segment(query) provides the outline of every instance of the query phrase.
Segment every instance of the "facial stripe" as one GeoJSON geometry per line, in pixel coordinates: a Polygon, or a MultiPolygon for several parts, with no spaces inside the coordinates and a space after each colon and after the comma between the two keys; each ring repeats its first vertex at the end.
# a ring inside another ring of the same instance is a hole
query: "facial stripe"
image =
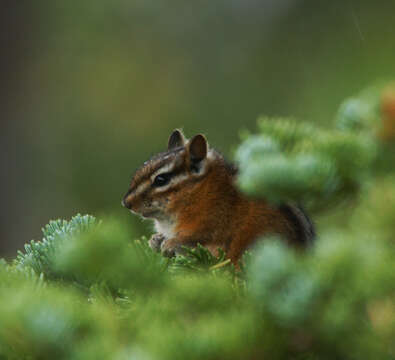
{"type": "Polygon", "coordinates": [[[208,169],[208,164],[207,160],[203,160],[201,164],[201,168],[200,168],[198,173],[191,173],[188,169],[187,165],[183,164],[177,168],[174,169],[170,163],[169,167],[165,166],[161,169],[158,170],[152,178],[152,182],[155,178],[155,176],[166,173],[171,172],[173,176],[170,181],[167,185],[155,188],[154,193],[164,193],[171,189],[179,187],[179,185],[183,184],[187,182],[195,182],[199,180],[203,176],[207,173],[208,169]]]}
{"type": "Polygon", "coordinates": [[[178,175],[173,177],[170,181],[168,185],[155,188],[154,192],[156,193],[160,193],[165,192],[171,188],[173,188],[177,186],[186,181],[189,177],[187,173],[182,173],[178,175]]]}
{"type": "Polygon", "coordinates": [[[132,191],[141,183],[152,176],[152,174],[156,172],[165,165],[173,162],[177,164],[177,167],[185,161],[182,155],[183,148],[179,148],[167,153],[161,153],[156,156],[145,162],[141,168],[137,170],[132,180],[130,188],[132,191]]]}
{"type": "MultiPolygon", "coordinates": [[[[186,173],[186,168],[180,165],[177,169],[176,167],[176,163],[173,161],[172,163],[168,163],[164,165],[160,168],[153,174],[149,177],[148,177],[142,182],[136,186],[132,188],[133,189],[129,192],[134,196],[138,196],[149,191],[150,188],[155,179],[155,177],[161,174],[171,172],[176,176],[182,173],[186,173]]],[[[172,182],[170,181],[169,185],[172,182]]]]}
{"type": "Polygon", "coordinates": [[[214,155],[213,151],[208,151],[207,158],[200,163],[200,167],[198,172],[190,172],[189,169],[190,163],[188,158],[185,157],[189,154],[182,148],[170,152],[159,154],[144,163],[144,164],[136,173],[132,181],[129,192],[130,192],[130,196],[137,197],[148,193],[152,191],[154,193],[164,193],[171,189],[177,188],[181,184],[191,181],[196,181],[201,177],[205,175],[208,169],[208,163],[213,159],[214,155]],[[167,185],[164,186],[152,187],[152,184],[157,176],[165,173],[171,173],[172,177],[167,185]]]}
{"type": "Polygon", "coordinates": [[[146,180],[137,187],[133,192],[135,196],[137,196],[145,192],[149,188],[151,184],[149,180],[146,180]]]}
{"type": "Polygon", "coordinates": [[[137,187],[138,187],[147,180],[150,180],[152,173],[156,171],[162,167],[167,163],[170,161],[163,162],[165,161],[159,161],[161,162],[153,163],[148,163],[136,173],[132,180],[131,187],[130,186],[131,191],[135,191],[137,187]]]}
{"type": "Polygon", "coordinates": [[[172,172],[174,170],[176,163],[175,165],[175,161],[173,161],[170,163],[165,164],[156,171],[150,176],[152,182],[154,181],[155,177],[161,174],[172,172]]]}

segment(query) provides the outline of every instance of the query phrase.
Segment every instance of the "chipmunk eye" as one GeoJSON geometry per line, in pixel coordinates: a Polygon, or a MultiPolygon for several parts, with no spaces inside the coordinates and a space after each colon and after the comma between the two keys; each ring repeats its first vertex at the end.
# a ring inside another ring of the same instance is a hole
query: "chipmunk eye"
{"type": "Polygon", "coordinates": [[[156,187],[160,187],[165,185],[168,184],[171,178],[171,173],[165,173],[156,176],[152,185],[156,187]]]}

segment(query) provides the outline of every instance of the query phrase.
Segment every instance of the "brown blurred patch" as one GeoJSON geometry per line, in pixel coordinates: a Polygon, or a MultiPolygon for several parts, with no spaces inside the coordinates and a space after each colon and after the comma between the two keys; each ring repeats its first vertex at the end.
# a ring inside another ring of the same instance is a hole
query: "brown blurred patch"
{"type": "Polygon", "coordinates": [[[395,141],[395,84],[392,84],[384,90],[381,100],[381,111],[383,119],[382,127],[379,134],[380,138],[386,141],[395,141]]]}
{"type": "Polygon", "coordinates": [[[395,304],[393,299],[386,299],[378,300],[369,304],[368,309],[368,314],[372,325],[375,331],[384,334],[389,332],[393,330],[395,322],[395,304]]]}

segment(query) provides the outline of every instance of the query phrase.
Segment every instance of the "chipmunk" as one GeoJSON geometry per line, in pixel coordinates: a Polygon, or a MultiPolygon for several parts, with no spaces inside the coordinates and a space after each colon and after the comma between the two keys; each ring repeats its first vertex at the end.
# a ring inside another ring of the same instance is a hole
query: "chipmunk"
{"type": "Polygon", "coordinates": [[[183,246],[195,246],[199,243],[207,248],[216,256],[220,247],[235,265],[245,250],[251,246],[259,237],[270,234],[277,234],[286,239],[289,243],[304,247],[310,243],[314,236],[314,229],[310,220],[303,210],[297,206],[284,204],[279,206],[272,205],[262,199],[250,199],[240,192],[235,183],[237,176],[237,168],[226,161],[221,154],[209,146],[204,135],[198,134],[188,141],[180,130],[174,130],[169,139],[167,151],[156,155],[149,160],[135,173],[129,189],[122,202],[125,207],[145,218],[153,219],[157,233],[150,238],[149,244],[152,249],[170,257],[182,252],[183,246]]]}

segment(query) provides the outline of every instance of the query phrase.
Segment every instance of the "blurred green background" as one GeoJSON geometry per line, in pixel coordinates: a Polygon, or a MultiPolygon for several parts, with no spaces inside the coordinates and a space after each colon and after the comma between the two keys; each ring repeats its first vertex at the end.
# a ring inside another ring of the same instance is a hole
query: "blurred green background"
{"type": "Polygon", "coordinates": [[[40,238],[40,227],[53,218],[67,218],[78,212],[101,216],[111,213],[129,222],[135,221],[120,204],[134,170],[153,153],[164,149],[171,129],[179,126],[190,136],[198,132],[206,133],[210,143],[228,155],[237,143],[239,129],[254,129],[256,119],[260,114],[291,116],[329,126],[342,100],[377,80],[393,78],[395,74],[395,1],[374,1],[229,0],[188,2],[179,0],[163,2],[149,0],[23,1],[2,1],[0,12],[0,95],[1,193],[0,228],[0,256],[10,256],[28,240],[40,238]]]}

